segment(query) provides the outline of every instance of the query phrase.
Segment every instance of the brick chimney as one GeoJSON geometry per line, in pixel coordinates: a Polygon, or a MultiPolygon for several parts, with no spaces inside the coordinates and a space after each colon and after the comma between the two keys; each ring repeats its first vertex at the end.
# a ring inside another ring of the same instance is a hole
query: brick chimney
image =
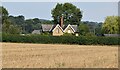
{"type": "Polygon", "coordinates": [[[61,16],[60,19],[60,26],[63,27],[63,21],[64,23],[63,19],[63,16],[61,16]]]}

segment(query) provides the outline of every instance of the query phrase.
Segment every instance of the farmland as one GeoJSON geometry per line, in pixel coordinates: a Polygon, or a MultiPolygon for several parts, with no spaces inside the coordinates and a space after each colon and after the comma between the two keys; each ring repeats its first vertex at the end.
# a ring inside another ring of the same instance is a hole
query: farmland
{"type": "Polygon", "coordinates": [[[2,67],[5,68],[99,68],[117,68],[118,66],[118,47],[116,46],[104,46],[82,45],[73,45],[55,44],[40,44],[18,43],[2,43],[2,67]]]}

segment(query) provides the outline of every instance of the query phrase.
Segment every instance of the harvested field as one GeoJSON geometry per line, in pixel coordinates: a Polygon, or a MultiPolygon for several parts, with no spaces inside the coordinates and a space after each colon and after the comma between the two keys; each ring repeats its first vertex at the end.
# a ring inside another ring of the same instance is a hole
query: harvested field
{"type": "Polygon", "coordinates": [[[78,45],[69,45],[51,44],[32,44],[14,43],[2,43],[2,67],[5,68],[117,68],[118,66],[118,47],[116,46],[102,46],[78,45]]]}

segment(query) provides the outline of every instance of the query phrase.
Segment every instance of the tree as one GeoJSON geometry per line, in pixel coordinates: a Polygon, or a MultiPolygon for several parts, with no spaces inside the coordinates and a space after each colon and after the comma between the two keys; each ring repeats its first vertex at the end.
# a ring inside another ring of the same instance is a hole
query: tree
{"type": "Polygon", "coordinates": [[[104,33],[109,34],[119,34],[120,32],[119,33],[120,26],[120,22],[119,24],[120,18],[120,17],[116,16],[107,16],[104,23],[102,27],[102,31],[103,29],[104,33]]]}
{"type": "Polygon", "coordinates": [[[25,22],[26,26],[25,24],[25,29],[26,33],[31,33],[33,30],[33,22],[35,22],[31,19],[27,19],[25,22]]]}
{"type": "Polygon", "coordinates": [[[78,8],[72,4],[70,3],[68,3],[60,4],[58,2],[55,8],[54,7],[51,13],[54,20],[55,25],[56,24],[60,23],[60,19],[62,15],[64,18],[64,24],[79,24],[81,20],[82,16],[82,14],[79,8],[78,8]]]}
{"type": "Polygon", "coordinates": [[[9,34],[20,34],[22,32],[22,28],[16,25],[10,25],[9,30],[9,34]]]}
{"type": "Polygon", "coordinates": [[[9,14],[6,8],[2,7],[0,7],[1,11],[0,9],[0,13],[2,13],[2,29],[3,33],[14,34],[20,34],[21,30],[21,29],[18,25],[14,24],[13,24],[11,20],[9,20],[9,14]]]}
{"type": "Polygon", "coordinates": [[[0,16],[2,16],[2,23],[6,23],[8,20],[7,19],[9,14],[7,10],[7,9],[2,6],[0,6],[0,16]]]}
{"type": "Polygon", "coordinates": [[[2,31],[3,29],[3,33],[12,34],[20,34],[22,30],[20,29],[22,28],[17,25],[13,24],[12,23],[8,21],[7,23],[4,23],[2,27],[3,27],[2,31]]]}
{"type": "Polygon", "coordinates": [[[104,23],[100,22],[102,23],[98,23],[96,26],[95,30],[95,34],[100,35],[102,34],[102,24],[104,23]]]}
{"type": "Polygon", "coordinates": [[[81,23],[79,26],[79,31],[80,35],[87,35],[85,34],[89,33],[89,28],[87,24],[81,23]]]}
{"type": "Polygon", "coordinates": [[[0,6],[0,11],[2,19],[2,31],[6,33],[8,33],[9,27],[11,23],[10,22],[8,19],[8,17],[9,13],[8,13],[7,9],[2,6],[0,6]]]}
{"type": "Polygon", "coordinates": [[[14,25],[16,25],[22,28],[22,33],[26,32],[25,31],[25,17],[23,15],[15,16],[11,16],[11,14],[8,18],[10,22],[14,25]]]}

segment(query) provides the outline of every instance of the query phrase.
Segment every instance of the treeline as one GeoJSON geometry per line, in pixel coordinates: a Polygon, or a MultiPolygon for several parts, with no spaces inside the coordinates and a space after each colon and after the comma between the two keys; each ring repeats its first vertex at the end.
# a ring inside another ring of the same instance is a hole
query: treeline
{"type": "Polygon", "coordinates": [[[37,18],[29,19],[24,19],[26,18],[22,15],[16,16],[9,15],[9,13],[6,8],[5,8],[2,6],[0,6],[0,21],[1,19],[0,24],[1,22],[0,26],[3,26],[1,28],[3,29],[1,29],[3,33],[12,34],[30,34],[33,30],[38,29],[42,28],[41,27],[41,24],[52,24],[52,21],[48,20],[41,19],[37,18]]]}
{"type": "Polygon", "coordinates": [[[10,42],[25,43],[36,43],[51,44],[72,44],[87,45],[120,45],[120,36],[119,38],[117,37],[101,37],[93,36],[94,37],[87,36],[89,37],[83,36],[77,36],[79,37],[73,36],[62,36],[56,37],[58,36],[52,36],[38,35],[19,35],[7,34],[3,34],[3,36],[2,41],[5,42],[10,42]]]}
{"type": "Polygon", "coordinates": [[[52,24],[52,21],[48,20],[41,19],[37,18],[29,19],[24,19],[26,18],[22,15],[18,16],[9,16],[8,19],[11,23],[20,27],[21,29],[21,33],[24,34],[28,34],[32,32],[34,30],[40,30],[41,28],[41,24],[52,24]]]}

